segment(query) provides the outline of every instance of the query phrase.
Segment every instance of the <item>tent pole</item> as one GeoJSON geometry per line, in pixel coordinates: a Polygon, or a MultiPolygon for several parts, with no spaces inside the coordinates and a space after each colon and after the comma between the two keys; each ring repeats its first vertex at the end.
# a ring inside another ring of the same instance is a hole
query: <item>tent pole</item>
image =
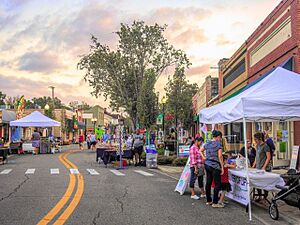
{"type": "Polygon", "coordinates": [[[246,163],[246,171],[247,187],[248,197],[249,199],[248,206],[249,219],[251,222],[252,218],[251,203],[250,194],[250,186],[249,175],[248,160],[247,143],[247,134],[246,123],[246,119],[244,116],[243,121],[244,138],[245,155],[246,161],[245,165],[246,163]]]}

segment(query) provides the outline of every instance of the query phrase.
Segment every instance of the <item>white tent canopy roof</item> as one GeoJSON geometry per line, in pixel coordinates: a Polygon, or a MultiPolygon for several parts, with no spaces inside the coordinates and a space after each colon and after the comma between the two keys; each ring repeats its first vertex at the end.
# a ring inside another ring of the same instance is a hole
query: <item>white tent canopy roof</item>
{"type": "Polygon", "coordinates": [[[58,122],[48,117],[37,111],[36,111],[18,120],[12,121],[10,122],[10,126],[30,127],[54,127],[62,125],[58,122]]]}
{"type": "Polygon", "coordinates": [[[275,70],[256,84],[242,92],[236,96],[214,106],[201,110],[199,117],[201,123],[210,124],[217,124],[235,122],[242,122],[244,117],[247,121],[266,121],[287,120],[291,121],[296,120],[300,120],[300,75],[291,71],[285,69],[281,67],[277,67],[275,70]]]}

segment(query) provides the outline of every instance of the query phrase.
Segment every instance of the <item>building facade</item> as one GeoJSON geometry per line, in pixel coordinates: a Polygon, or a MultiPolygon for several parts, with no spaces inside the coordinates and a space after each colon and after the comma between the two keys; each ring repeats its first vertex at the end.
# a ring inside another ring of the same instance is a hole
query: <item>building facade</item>
{"type": "Polygon", "coordinates": [[[104,108],[103,108],[98,105],[95,106],[91,108],[92,109],[86,111],[85,113],[89,113],[93,114],[93,119],[96,119],[95,123],[94,121],[93,123],[92,119],[87,119],[86,122],[87,131],[93,131],[94,129],[94,127],[103,127],[105,123],[104,122],[104,108]]]}
{"type": "MultiPolygon", "coordinates": [[[[283,0],[266,18],[234,54],[231,58],[219,60],[219,100],[223,101],[238,94],[246,87],[254,85],[270,73],[276,66],[281,66],[289,70],[300,73],[300,2],[297,0],[283,0]]],[[[248,139],[252,140],[253,133],[266,130],[275,142],[277,148],[274,159],[275,166],[285,166],[289,165],[293,145],[300,145],[300,122],[282,122],[256,122],[247,124],[248,139]]],[[[243,138],[242,128],[241,124],[236,123],[223,126],[224,135],[230,136],[234,135],[238,138],[237,143],[241,142],[243,138]]],[[[229,143],[235,141],[229,138],[229,143]]]]}
{"type": "Polygon", "coordinates": [[[219,86],[218,78],[216,77],[207,76],[204,82],[201,86],[198,91],[193,97],[192,102],[193,100],[193,108],[195,116],[194,122],[195,122],[193,129],[192,127],[192,132],[193,136],[197,133],[199,133],[200,127],[198,113],[199,115],[200,110],[205,108],[209,106],[209,102],[217,96],[218,96],[219,86]]]}

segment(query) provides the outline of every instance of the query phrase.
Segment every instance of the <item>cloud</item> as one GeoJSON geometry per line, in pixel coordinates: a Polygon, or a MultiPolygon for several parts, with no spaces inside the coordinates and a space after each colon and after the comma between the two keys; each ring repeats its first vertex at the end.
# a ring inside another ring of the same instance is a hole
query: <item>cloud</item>
{"type": "Polygon", "coordinates": [[[230,40],[227,38],[226,37],[224,34],[221,34],[217,36],[216,43],[218,46],[221,46],[233,44],[234,42],[230,40]]]}
{"type": "Polygon", "coordinates": [[[175,43],[179,43],[182,45],[190,45],[196,43],[201,43],[206,42],[208,38],[205,35],[205,31],[202,29],[192,28],[190,28],[181,33],[173,39],[175,43]]]}
{"type": "Polygon", "coordinates": [[[193,76],[204,75],[202,74],[208,75],[208,74],[210,70],[210,64],[206,64],[199,66],[195,67],[191,67],[191,68],[187,70],[187,74],[189,77],[193,76]]]}
{"type": "Polygon", "coordinates": [[[40,51],[42,52],[30,52],[26,53],[21,57],[20,58],[18,64],[20,70],[22,70],[32,72],[36,72],[49,73],[57,71],[65,68],[65,66],[60,60],[58,56],[49,52],[45,51],[40,51]]]}

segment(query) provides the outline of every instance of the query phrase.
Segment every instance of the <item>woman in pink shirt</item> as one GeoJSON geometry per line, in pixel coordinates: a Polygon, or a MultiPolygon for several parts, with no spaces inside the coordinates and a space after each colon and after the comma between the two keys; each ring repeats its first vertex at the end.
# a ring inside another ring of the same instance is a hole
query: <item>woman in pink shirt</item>
{"type": "Polygon", "coordinates": [[[195,194],[194,185],[198,177],[198,183],[201,193],[201,197],[205,197],[206,195],[205,194],[203,182],[204,170],[204,157],[200,151],[200,147],[204,141],[202,137],[196,137],[195,140],[194,144],[190,147],[190,165],[191,175],[190,182],[191,198],[197,200],[201,198],[195,194]]]}

